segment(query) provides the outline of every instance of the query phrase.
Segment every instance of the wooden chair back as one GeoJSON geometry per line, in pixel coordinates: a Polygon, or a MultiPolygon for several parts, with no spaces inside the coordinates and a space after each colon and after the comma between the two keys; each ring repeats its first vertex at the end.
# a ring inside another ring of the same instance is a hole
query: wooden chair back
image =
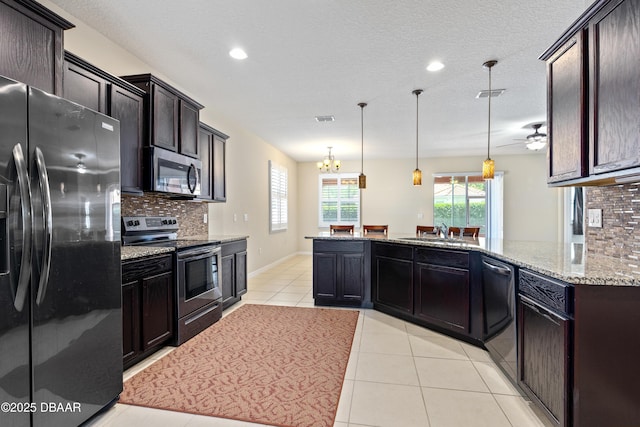
{"type": "Polygon", "coordinates": [[[354,230],[354,226],[352,225],[330,225],[330,234],[333,234],[337,232],[347,232],[345,233],[353,234],[354,230]]]}
{"type": "Polygon", "coordinates": [[[363,229],[365,236],[369,233],[381,233],[385,235],[385,237],[388,233],[388,225],[363,225],[363,229]]]}
{"type": "Polygon", "coordinates": [[[477,238],[480,230],[480,227],[449,227],[449,230],[450,236],[455,237],[460,237],[461,235],[461,230],[462,232],[462,236],[469,236],[475,238],[473,239],[477,238]]]}
{"type": "Polygon", "coordinates": [[[416,228],[416,234],[417,236],[421,236],[424,234],[431,234],[434,232],[435,226],[422,226],[418,225],[416,228]]]}

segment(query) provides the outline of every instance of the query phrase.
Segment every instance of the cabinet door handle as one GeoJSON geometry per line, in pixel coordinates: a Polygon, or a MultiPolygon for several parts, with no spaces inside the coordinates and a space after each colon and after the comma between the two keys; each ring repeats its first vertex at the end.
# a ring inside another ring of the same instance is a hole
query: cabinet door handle
{"type": "Polygon", "coordinates": [[[527,307],[548,320],[558,326],[562,326],[560,322],[564,322],[568,320],[567,318],[564,318],[552,312],[541,306],[534,301],[520,294],[520,302],[527,307]]]}

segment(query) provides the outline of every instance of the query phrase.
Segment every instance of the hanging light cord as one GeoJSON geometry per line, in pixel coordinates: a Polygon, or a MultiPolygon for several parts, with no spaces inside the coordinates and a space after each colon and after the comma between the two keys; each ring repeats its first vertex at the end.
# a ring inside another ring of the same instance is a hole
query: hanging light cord
{"type": "Polygon", "coordinates": [[[488,134],[487,155],[487,159],[490,159],[490,143],[491,121],[491,100],[492,96],[491,75],[491,71],[493,64],[492,64],[488,66],[489,70],[489,84],[488,105],[488,134]]]}
{"type": "Polygon", "coordinates": [[[363,135],[363,111],[364,107],[368,104],[364,103],[360,103],[359,105],[361,108],[361,174],[363,174],[363,147],[364,145],[363,140],[364,142],[363,135]]]}
{"type": "Polygon", "coordinates": [[[416,96],[416,169],[418,169],[418,141],[419,137],[418,137],[419,115],[419,96],[422,92],[422,89],[418,89],[413,91],[413,92],[416,96]]]}

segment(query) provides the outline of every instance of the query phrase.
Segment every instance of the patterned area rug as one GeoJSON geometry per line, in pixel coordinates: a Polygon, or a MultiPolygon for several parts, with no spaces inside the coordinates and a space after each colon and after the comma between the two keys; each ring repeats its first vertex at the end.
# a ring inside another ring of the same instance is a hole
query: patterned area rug
{"type": "Polygon", "coordinates": [[[358,311],[328,309],[257,305],[247,303],[155,363],[126,381],[120,399],[120,403],[289,427],[314,426],[333,426],[358,316],[358,311]]]}

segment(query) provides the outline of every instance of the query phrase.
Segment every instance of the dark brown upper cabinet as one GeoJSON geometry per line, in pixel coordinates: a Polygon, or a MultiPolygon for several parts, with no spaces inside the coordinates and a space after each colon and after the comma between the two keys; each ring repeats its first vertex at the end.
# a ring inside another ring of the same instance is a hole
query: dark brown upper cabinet
{"type": "Polygon", "coordinates": [[[199,146],[200,158],[202,162],[201,192],[200,199],[209,201],[226,202],[226,144],[228,136],[209,126],[204,123],[199,123],[199,146]]]}
{"type": "Polygon", "coordinates": [[[63,96],[72,101],[120,120],[121,189],[123,193],[132,194],[142,194],[143,186],[143,162],[142,151],[143,147],[144,101],[145,92],[133,85],[98,68],[75,55],[69,52],[65,52],[64,69],[64,81],[63,96]]]}
{"type": "Polygon", "coordinates": [[[63,31],[74,27],[74,25],[56,14],[33,1],[23,0],[0,0],[0,27],[2,35],[0,39],[0,75],[19,81],[56,95],[62,95],[63,69],[63,31]]]}
{"type": "Polygon", "coordinates": [[[640,75],[637,71],[637,59],[640,55],[640,3],[636,0],[598,0],[539,58],[547,62],[548,105],[549,163],[548,183],[555,186],[572,185],[611,185],[630,182],[640,182],[640,125],[637,118],[640,114],[640,75]]]}
{"type": "Polygon", "coordinates": [[[199,112],[203,106],[175,88],[163,81],[150,74],[122,76],[122,78],[146,92],[145,103],[145,127],[148,141],[146,145],[157,146],[195,158],[200,158],[198,138],[199,112]]]}
{"type": "Polygon", "coordinates": [[[547,60],[548,99],[548,129],[549,137],[548,160],[548,182],[553,183],[587,176],[588,142],[588,128],[586,124],[586,111],[582,109],[587,106],[586,100],[587,92],[585,69],[586,51],[582,32],[577,32],[560,50],[547,60]]]}
{"type": "Polygon", "coordinates": [[[640,166],[640,75],[638,71],[638,60],[640,56],[640,2],[631,0],[611,2],[589,22],[589,38],[590,54],[589,71],[591,94],[589,109],[590,120],[591,154],[590,171],[592,175],[624,170],[640,166]]]}

